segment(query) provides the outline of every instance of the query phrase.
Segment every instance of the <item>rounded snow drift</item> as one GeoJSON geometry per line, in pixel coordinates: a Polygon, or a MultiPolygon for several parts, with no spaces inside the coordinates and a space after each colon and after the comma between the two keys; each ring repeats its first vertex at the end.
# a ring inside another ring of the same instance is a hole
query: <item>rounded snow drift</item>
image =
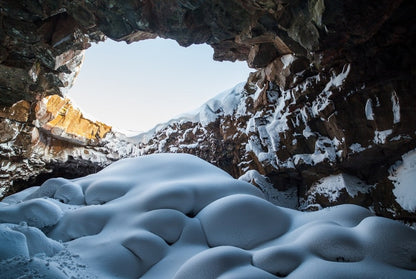
{"type": "Polygon", "coordinates": [[[50,180],[39,187],[28,189],[7,198],[0,205],[0,272],[2,279],[29,278],[150,278],[330,278],[416,278],[416,231],[394,221],[374,216],[367,210],[353,205],[343,205],[311,213],[304,213],[276,206],[263,199],[262,194],[257,188],[245,182],[236,180],[221,170],[193,156],[181,154],[158,154],[119,161],[96,174],[72,180],[59,178],[50,180]]]}

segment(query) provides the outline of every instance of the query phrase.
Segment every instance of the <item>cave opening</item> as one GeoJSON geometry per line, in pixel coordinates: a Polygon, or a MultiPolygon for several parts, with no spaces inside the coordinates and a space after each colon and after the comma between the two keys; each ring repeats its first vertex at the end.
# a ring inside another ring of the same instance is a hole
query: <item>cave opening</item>
{"type": "Polygon", "coordinates": [[[219,62],[213,60],[213,51],[211,47],[205,44],[191,46],[186,48],[179,46],[176,41],[158,38],[127,44],[107,39],[104,43],[94,44],[86,51],[83,66],[73,86],[69,91],[67,97],[78,107],[82,110],[86,118],[103,122],[124,133],[131,134],[149,130],[158,124],[168,121],[176,116],[198,108],[206,101],[223,91],[233,87],[241,82],[245,82],[249,74],[250,70],[245,62],[219,62]]]}

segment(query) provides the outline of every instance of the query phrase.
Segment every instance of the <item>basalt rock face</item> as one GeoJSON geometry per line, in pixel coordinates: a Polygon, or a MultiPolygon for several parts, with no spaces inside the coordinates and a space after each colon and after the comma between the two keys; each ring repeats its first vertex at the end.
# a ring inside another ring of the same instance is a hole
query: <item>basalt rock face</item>
{"type": "MultiPolygon", "coordinates": [[[[85,1],[18,1],[2,0],[0,6],[0,99],[3,143],[25,154],[22,158],[29,158],[33,152],[30,146],[37,121],[36,106],[44,97],[54,94],[63,95],[71,85],[79,69],[83,50],[89,47],[90,42],[102,40],[105,36],[118,41],[133,42],[158,36],[177,40],[183,46],[199,43],[207,43],[213,47],[215,60],[245,60],[258,71],[250,77],[242,96],[240,109],[225,115],[217,112],[221,117],[206,125],[195,123],[181,123],[176,134],[162,139],[162,134],[154,135],[154,141],[160,140],[169,148],[142,146],[146,152],[167,151],[193,152],[225,169],[235,176],[241,176],[251,170],[268,177],[271,183],[279,190],[296,189],[298,206],[309,207],[313,205],[326,206],[338,203],[353,202],[372,207],[379,215],[415,221],[415,212],[397,203],[394,193],[394,185],[388,178],[394,164],[416,147],[414,118],[416,69],[413,62],[415,55],[415,3],[410,0],[385,0],[372,3],[367,1],[283,0],[231,1],[210,0],[85,1]],[[319,181],[326,177],[345,172],[341,179],[352,175],[366,185],[353,199],[344,190],[335,200],[319,193],[319,181]],[[179,136],[194,144],[193,138],[202,139],[199,147],[190,151],[182,146],[179,136]],[[16,111],[28,111],[16,120],[16,111]]],[[[2,151],[2,167],[12,161],[13,153],[2,151]]],[[[72,138],[59,139],[72,149],[76,144],[72,138]]]]}

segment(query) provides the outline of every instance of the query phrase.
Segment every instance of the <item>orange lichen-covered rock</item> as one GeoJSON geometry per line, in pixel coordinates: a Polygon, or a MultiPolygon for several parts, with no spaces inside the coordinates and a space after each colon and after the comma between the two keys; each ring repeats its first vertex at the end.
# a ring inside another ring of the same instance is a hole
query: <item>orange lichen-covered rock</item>
{"type": "Polygon", "coordinates": [[[90,120],[84,117],[81,111],[73,105],[69,99],[61,97],[57,95],[53,95],[45,98],[36,105],[36,126],[48,132],[53,136],[57,138],[62,139],[84,145],[95,145],[111,130],[111,126],[109,126],[100,122],[90,120]]]}

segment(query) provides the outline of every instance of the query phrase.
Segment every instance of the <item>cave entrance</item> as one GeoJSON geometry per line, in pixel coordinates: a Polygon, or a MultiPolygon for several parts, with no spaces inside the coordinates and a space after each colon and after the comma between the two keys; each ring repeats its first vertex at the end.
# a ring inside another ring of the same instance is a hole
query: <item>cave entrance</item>
{"type": "Polygon", "coordinates": [[[103,43],[95,44],[86,51],[85,60],[79,75],[73,87],[69,90],[68,97],[84,112],[86,117],[106,123],[123,132],[148,131],[157,124],[165,122],[180,114],[193,110],[202,105],[205,101],[247,79],[250,70],[245,62],[217,62],[212,59],[213,51],[209,45],[193,45],[187,48],[180,47],[174,40],[159,39],[147,40],[127,45],[123,42],[116,42],[108,39],[103,43]]]}

